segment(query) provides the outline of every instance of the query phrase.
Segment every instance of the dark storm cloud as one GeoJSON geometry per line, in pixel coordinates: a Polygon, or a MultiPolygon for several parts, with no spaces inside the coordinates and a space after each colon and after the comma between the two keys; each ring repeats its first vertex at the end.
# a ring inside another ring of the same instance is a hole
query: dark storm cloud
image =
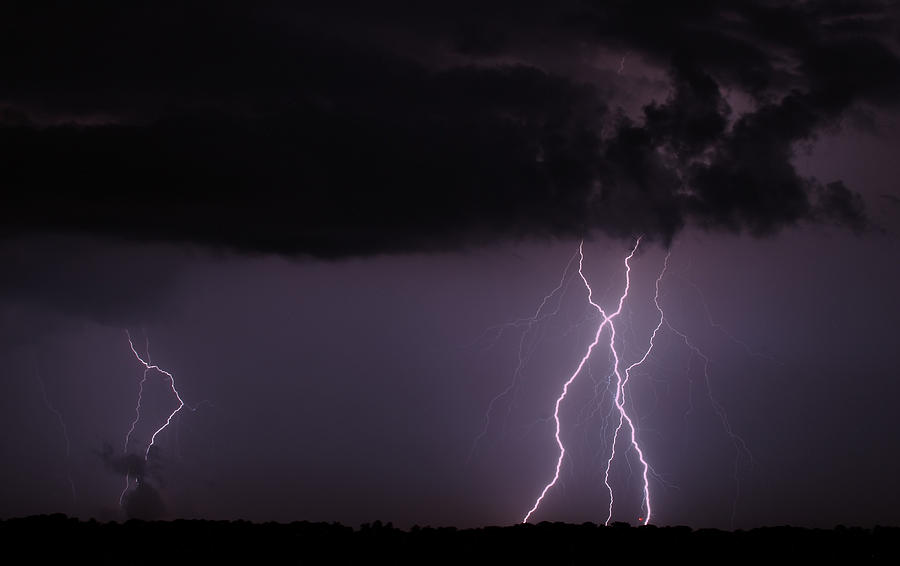
{"type": "Polygon", "coordinates": [[[583,236],[595,231],[625,237],[640,233],[668,242],[685,224],[763,234],[803,221],[831,221],[859,230],[866,224],[861,198],[842,184],[803,177],[793,167],[794,145],[836,126],[853,105],[892,106],[900,97],[900,64],[895,54],[896,19],[881,4],[669,3],[432,3],[427,5],[344,3],[323,7],[274,2],[247,7],[231,3],[95,3],[90,6],[46,6],[12,2],[0,19],[0,180],[9,195],[0,215],[5,236],[38,231],[80,231],[143,240],[186,241],[241,249],[330,256],[458,247],[497,239],[583,236]],[[625,118],[609,106],[608,91],[616,89],[565,63],[583,45],[626,50],[665,70],[672,85],[669,98],[646,105],[641,116],[625,118]],[[754,102],[749,110],[730,108],[724,89],[743,91],[754,102]]]}
{"type": "Polygon", "coordinates": [[[821,214],[828,218],[844,224],[857,231],[861,230],[865,227],[864,220],[864,204],[860,195],[851,191],[839,180],[826,185],[821,191],[821,195],[819,201],[821,214]]]}

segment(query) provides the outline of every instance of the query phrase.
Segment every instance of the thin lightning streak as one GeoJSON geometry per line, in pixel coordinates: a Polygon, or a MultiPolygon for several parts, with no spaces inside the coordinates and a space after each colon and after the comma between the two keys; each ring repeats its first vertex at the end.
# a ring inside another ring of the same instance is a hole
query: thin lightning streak
{"type": "Polygon", "coordinates": [[[726,431],[733,440],[736,440],[743,450],[750,456],[750,453],[743,439],[738,435],[733,432],[727,417],[724,407],[711,395],[710,381],[708,369],[711,361],[709,357],[692,342],[686,334],[675,328],[667,321],[665,321],[667,328],[680,337],[688,348],[696,355],[702,359],[704,364],[704,378],[710,398],[714,410],[719,417],[726,431]]]}
{"type": "Polygon", "coordinates": [[[152,364],[152,360],[150,352],[150,346],[149,337],[147,334],[145,329],[142,329],[145,339],[145,350],[147,358],[147,362],[151,364],[152,364]]]}
{"type": "Polygon", "coordinates": [[[719,323],[714,320],[702,289],[694,281],[682,276],[680,278],[692,287],[699,297],[704,310],[708,325],[721,333],[734,343],[742,348],[749,356],[762,358],[775,363],[781,364],[783,363],[772,356],[756,351],[746,342],[738,338],[719,323]]]}
{"type": "Polygon", "coordinates": [[[731,440],[736,452],[733,477],[735,481],[735,497],[732,503],[731,523],[733,528],[735,518],[738,499],[740,495],[740,479],[738,475],[739,460],[742,453],[752,462],[755,460],[744,439],[733,431],[725,409],[712,394],[709,372],[710,359],[699,347],[694,344],[686,334],[672,326],[669,322],[665,321],[667,328],[680,337],[686,346],[698,357],[703,361],[703,374],[709,400],[726,433],[731,440]]]}
{"type": "MultiPolygon", "coordinates": [[[[497,395],[491,399],[486,410],[483,431],[474,439],[467,462],[471,460],[480,442],[488,433],[491,422],[491,416],[497,403],[516,389],[522,372],[526,364],[528,356],[524,354],[525,344],[527,339],[535,325],[557,314],[559,310],[559,303],[553,312],[543,316],[542,313],[550,300],[566,286],[571,266],[577,254],[573,254],[566,265],[561,278],[557,286],[543,298],[535,312],[531,317],[516,320],[501,327],[501,333],[503,328],[523,325],[527,326],[519,339],[518,356],[518,363],[511,381],[507,387],[497,395]]],[[[513,402],[510,402],[509,408],[511,409],[513,402]]]]}
{"type": "Polygon", "coordinates": [[[69,485],[73,503],[77,503],[77,495],[75,486],[71,471],[70,452],[70,441],[67,426],[60,412],[51,402],[47,394],[45,383],[39,369],[37,358],[33,358],[33,363],[35,376],[40,386],[43,401],[47,409],[54,414],[60,426],[65,443],[65,449],[67,472],[67,480],[69,485]]]}
{"type": "Polygon", "coordinates": [[[506,330],[512,328],[526,327],[526,332],[536,324],[541,322],[557,314],[559,307],[551,313],[543,317],[538,316],[543,310],[549,300],[564,287],[568,287],[564,284],[568,277],[568,273],[572,263],[577,255],[576,252],[569,260],[563,272],[559,285],[552,291],[546,295],[533,316],[516,319],[505,323],[492,326],[485,329],[477,339],[464,347],[468,348],[485,341],[489,342],[488,348],[493,343],[500,339],[506,330]],[[490,341],[486,340],[487,336],[492,333],[497,333],[490,341]]]}
{"type": "MultiPolygon", "coordinates": [[[[608,374],[604,379],[597,380],[592,377],[594,384],[594,398],[597,399],[601,396],[601,389],[609,387],[611,383],[612,374],[608,374]]],[[[579,418],[579,422],[583,422],[586,423],[592,420],[601,407],[601,402],[598,400],[593,407],[590,413],[584,418],[579,418]]],[[[589,362],[587,365],[589,376],[591,376],[591,366],[589,362]]],[[[612,356],[610,355],[608,363],[612,364],[612,356]]]]}
{"type": "MultiPolygon", "coordinates": [[[[559,409],[568,392],[569,388],[581,372],[588,361],[594,348],[599,342],[602,331],[609,323],[612,329],[612,320],[620,314],[630,287],[630,261],[638,249],[642,238],[639,237],[629,255],[625,258],[626,280],[625,289],[619,301],[617,310],[608,316],[593,299],[593,291],[583,272],[583,240],[580,245],[578,253],[579,259],[579,267],[578,272],[588,292],[588,301],[596,309],[603,319],[597,330],[593,341],[574,372],[564,384],[562,392],[556,401],[554,410],[555,432],[555,439],[559,450],[559,454],[553,479],[546,485],[532,507],[525,516],[522,522],[527,523],[531,516],[538,508],[549,490],[558,482],[562,463],[564,459],[566,450],[560,436],[561,430],[561,422],[559,418],[559,409]]],[[[615,363],[618,364],[618,358],[615,354],[615,363]]]]}

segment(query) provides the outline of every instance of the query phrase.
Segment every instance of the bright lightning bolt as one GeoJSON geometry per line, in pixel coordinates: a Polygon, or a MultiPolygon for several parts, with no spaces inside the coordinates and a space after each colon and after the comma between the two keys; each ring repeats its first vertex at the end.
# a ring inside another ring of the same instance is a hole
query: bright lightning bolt
{"type": "MultiPolygon", "coordinates": [[[[125,438],[124,445],[124,452],[127,453],[128,445],[131,437],[140,418],[140,412],[144,385],[150,372],[155,371],[163,374],[178,402],[178,406],[170,413],[165,422],[153,433],[145,451],[144,460],[149,461],[150,451],[154,444],[157,437],[171,422],[175,416],[185,405],[176,387],[174,377],[171,373],[152,363],[149,354],[149,339],[147,343],[147,358],[146,362],[137,351],[134,345],[130,332],[126,329],[125,331],[129,346],[136,359],[144,366],[143,376],[140,382],[137,403],[135,407],[135,417],[125,438]]],[[[126,472],[125,487],[120,496],[120,505],[124,503],[124,498],[130,486],[130,473],[126,472]]]]}
{"type": "MultiPolygon", "coordinates": [[[[613,490],[609,482],[609,475],[612,464],[616,456],[616,443],[623,424],[627,422],[630,432],[631,445],[637,453],[643,468],[642,473],[644,506],[647,514],[638,520],[648,525],[652,514],[648,476],[649,466],[637,441],[635,427],[631,419],[625,410],[625,390],[632,370],[646,361],[653,349],[655,339],[664,321],[664,313],[659,303],[660,285],[668,267],[669,254],[667,254],[661,271],[655,282],[654,304],[659,314],[659,320],[651,335],[648,348],[640,359],[629,366],[624,370],[624,379],[619,371],[619,358],[615,346],[615,326],[611,323],[610,349],[614,357],[614,374],[617,380],[615,406],[619,413],[619,422],[614,434],[612,443],[611,454],[608,460],[604,476],[604,482],[609,493],[609,511],[605,524],[609,524],[613,513],[614,499],[613,490]]],[[[620,300],[619,310],[622,305],[620,300]]]]}
{"type": "MultiPolygon", "coordinates": [[[[672,325],[667,318],[661,302],[661,287],[668,272],[671,251],[667,253],[655,281],[653,303],[657,313],[657,321],[650,334],[647,347],[636,360],[626,366],[623,354],[623,337],[617,337],[616,322],[622,313],[631,289],[631,262],[641,244],[641,236],[624,260],[625,285],[616,305],[616,310],[608,313],[594,299],[594,291],[584,273],[584,253],[582,240],[577,252],[568,263],[557,287],[543,298],[533,316],[508,323],[500,328],[524,325],[526,329],[519,343],[519,362],[509,386],[491,401],[485,420],[485,430],[476,438],[475,445],[487,433],[493,408],[496,403],[516,389],[519,377],[527,361],[524,349],[526,338],[538,324],[558,313],[559,305],[556,311],[545,313],[548,304],[560,291],[566,288],[570,270],[576,256],[578,260],[578,274],[587,292],[588,303],[599,313],[600,321],[593,339],[577,366],[565,382],[554,406],[553,417],[558,455],[552,479],[546,484],[521,522],[527,523],[539,508],[549,492],[559,481],[561,470],[567,451],[561,435],[562,426],[560,412],[562,405],[578,376],[590,369],[590,360],[606,328],[609,328],[608,350],[611,369],[605,381],[611,389],[614,385],[614,396],[606,423],[613,414],[618,416],[604,473],[604,483],[610,497],[606,525],[611,521],[615,504],[615,494],[610,479],[611,470],[618,458],[633,449],[640,463],[643,514],[637,520],[642,524],[649,524],[653,515],[649,476],[666,483],[651,467],[638,440],[634,419],[626,408],[628,387],[635,369],[645,363],[650,357],[661,333],[667,330],[677,336],[693,356],[702,360],[704,382],[710,405],[736,450],[734,477],[736,484],[736,496],[732,503],[732,526],[740,488],[738,468],[741,455],[745,455],[752,461],[753,457],[743,439],[733,431],[723,405],[713,396],[709,374],[710,358],[688,335],[672,325]],[[617,450],[621,437],[625,437],[627,449],[617,450]]],[[[758,356],[747,344],[737,339],[714,321],[704,300],[705,313],[710,326],[722,332],[751,355],[758,356]]],[[[594,379],[594,394],[599,396],[601,382],[594,379]]],[[[598,402],[586,420],[591,420],[601,406],[598,402]]],[[[623,462],[631,469],[631,463],[626,457],[623,462]]],[[[704,299],[695,284],[694,290],[704,299]]],[[[607,436],[605,423],[602,436],[607,436]]]]}
{"type": "MultiPolygon", "coordinates": [[[[599,342],[603,329],[609,324],[611,328],[611,348],[613,344],[615,334],[612,322],[621,312],[630,288],[630,261],[636,252],[641,242],[640,236],[630,253],[625,259],[625,289],[619,300],[617,310],[611,314],[607,315],[600,305],[593,301],[593,290],[583,272],[583,241],[578,248],[579,264],[578,273],[588,292],[588,301],[596,309],[603,319],[598,328],[594,338],[575,370],[564,384],[561,394],[556,401],[554,410],[555,432],[555,439],[560,452],[558,457],[553,478],[544,488],[532,507],[525,516],[522,522],[527,523],[531,516],[539,507],[547,493],[558,481],[562,464],[566,451],[561,438],[561,422],[559,416],[560,407],[567,394],[569,389],[587,363],[594,349],[599,342]]],[[[616,400],[617,405],[621,414],[625,415],[624,402],[620,405],[621,377],[619,377],[616,400]]],[[[646,464],[635,439],[632,426],[632,443],[638,450],[645,467],[646,475],[646,464]]],[[[618,369],[618,356],[613,347],[615,361],[616,375],[619,376],[618,369]]],[[[649,510],[649,497],[646,498],[649,510]]]]}

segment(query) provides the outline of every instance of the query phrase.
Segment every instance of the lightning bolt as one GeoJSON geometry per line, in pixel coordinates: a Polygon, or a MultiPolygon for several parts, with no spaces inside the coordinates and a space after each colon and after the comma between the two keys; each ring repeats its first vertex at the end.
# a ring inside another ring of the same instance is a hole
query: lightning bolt
{"type": "MultiPolygon", "coordinates": [[[[127,454],[128,444],[140,417],[140,412],[144,385],[150,372],[155,371],[163,375],[165,380],[169,383],[179,405],[171,412],[166,420],[152,435],[144,454],[144,460],[149,462],[150,451],[154,444],[156,438],[164,429],[168,427],[175,415],[179,413],[185,405],[176,387],[174,376],[169,372],[152,363],[149,353],[149,339],[147,339],[147,360],[145,361],[137,351],[134,345],[130,332],[126,328],[125,333],[131,350],[137,360],[145,368],[139,386],[138,398],[135,408],[135,417],[128,432],[125,437],[123,452],[127,454]]],[[[125,486],[119,498],[120,506],[124,503],[124,498],[130,486],[130,472],[126,472],[125,486]]]]}
{"type": "MultiPolygon", "coordinates": [[[[670,252],[666,256],[663,267],[655,283],[654,305],[659,315],[658,322],[649,339],[649,346],[640,359],[625,368],[623,377],[619,370],[619,357],[615,345],[615,326],[611,322],[610,341],[610,350],[613,354],[614,359],[613,372],[617,380],[615,406],[619,414],[619,421],[613,437],[611,452],[604,475],[604,482],[609,493],[609,503],[608,514],[605,524],[609,524],[612,517],[614,502],[614,493],[609,481],[609,474],[616,455],[616,444],[623,424],[627,423],[630,433],[630,439],[631,445],[637,453],[642,466],[643,498],[643,505],[645,509],[645,516],[639,519],[645,524],[649,523],[652,513],[648,474],[650,468],[636,439],[636,430],[632,420],[625,410],[625,404],[626,386],[630,378],[631,371],[645,362],[653,349],[655,339],[664,322],[664,313],[659,303],[660,289],[661,282],[668,268],[670,252]]],[[[627,295],[627,287],[623,298],[627,295]]],[[[621,311],[621,300],[619,307],[621,311]]]]}
{"type": "MultiPolygon", "coordinates": [[[[639,237],[631,251],[625,259],[625,289],[619,299],[616,311],[607,315],[603,308],[593,300],[593,290],[583,271],[583,240],[580,245],[578,253],[579,261],[578,273],[588,292],[588,301],[598,312],[602,318],[601,322],[590,345],[574,371],[564,384],[561,394],[556,401],[554,410],[555,438],[559,451],[553,478],[545,486],[532,507],[525,516],[522,522],[527,523],[533,514],[538,508],[551,488],[555,486],[559,478],[561,467],[565,456],[566,450],[561,438],[561,422],[559,416],[559,412],[562,402],[566,398],[569,389],[588,362],[594,349],[599,342],[604,329],[608,324],[611,329],[610,346],[614,356],[614,371],[618,380],[617,387],[616,404],[623,419],[627,419],[632,428],[632,444],[636,448],[645,467],[645,478],[647,466],[642,453],[635,438],[633,426],[624,409],[624,398],[622,394],[622,379],[618,369],[619,358],[614,346],[615,333],[613,321],[621,312],[630,289],[630,262],[640,245],[642,237],[639,237]]],[[[645,491],[645,499],[649,510],[649,491],[645,491]]]]}
{"type": "Polygon", "coordinates": [[[45,406],[56,418],[61,430],[65,444],[65,449],[67,472],[67,481],[69,485],[73,503],[77,503],[77,496],[75,484],[71,472],[70,449],[70,441],[67,426],[60,411],[51,403],[47,393],[45,383],[41,374],[36,356],[32,359],[35,375],[40,387],[43,401],[45,406]]]}
{"type": "MultiPolygon", "coordinates": [[[[619,425],[614,436],[612,453],[608,461],[604,480],[610,495],[609,513],[607,517],[606,524],[611,520],[613,505],[613,492],[609,482],[609,473],[615,454],[615,443],[623,424],[627,422],[631,435],[631,440],[643,466],[642,476],[646,517],[641,519],[645,524],[650,520],[651,512],[648,473],[653,471],[645,461],[635,441],[635,428],[624,409],[625,389],[632,371],[647,360],[653,350],[657,336],[664,327],[679,338],[692,354],[703,362],[703,376],[707,397],[726,434],[730,438],[735,450],[735,457],[733,478],[735,482],[735,496],[732,501],[731,522],[733,528],[737,504],[740,493],[740,479],[738,472],[741,456],[745,456],[752,462],[754,458],[743,438],[733,430],[724,407],[712,393],[709,370],[711,359],[688,335],[671,324],[667,318],[660,302],[660,286],[667,272],[671,251],[665,257],[663,267],[658,276],[655,283],[654,305],[658,313],[658,321],[651,335],[648,348],[640,359],[625,369],[625,376],[617,390],[616,406],[620,413],[619,425]]],[[[723,334],[746,351],[748,355],[777,361],[770,357],[752,350],[748,344],[740,340],[719,324],[714,321],[702,293],[697,285],[688,281],[701,298],[707,320],[710,326],[723,334]]],[[[610,343],[611,351],[616,354],[612,337],[610,343]]],[[[610,331],[615,331],[614,325],[610,331]]]]}
{"type": "MultiPolygon", "coordinates": [[[[622,313],[631,288],[631,262],[643,240],[640,236],[624,260],[625,285],[614,310],[608,313],[594,299],[594,291],[584,272],[583,240],[577,252],[569,262],[557,287],[544,297],[534,315],[506,325],[526,324],[526,330],[520,342],[519,363],[513,375],[512,383],[491,401],[485,423],[485,429],[475,443],[486,434],[494,404],[515,389],[520,374],[527,360],[523,353],[524,340],[533,327],[556,313],[545,314],[545,307],[565,286],[574,257],[578,258],[578,275],[587,292],[588,303],[598,312],[600,320],[592,341],[574,370],[565,382],[554,406],[553,417],[558,455],[552,479],[546,484],[523,519],[526,524],[539,508],[550,491],[559,481],[562,465],[566,456],[566,447],[561,436],[560,410],[573,384],[586,368],[590,370],[590,360],[603,335],[604,329],[609,328],[608,341],[609,362],[612,368],[605,381],[608,387],[614,386],[614,398],[606,423],[614,414],[618,416],[604,473],[604,483],[609,495],[608,513],[604,523],[609,524],[615,504],[615,495],[610,479],[610,472],[618,458],[633,449],[640,463],[643,516],[637,519],[641,524],[649,524],[653,514],[649,479],[651,475],[664,484],[668,485],[651,467],[637,438],[637,428],[633,418],[626,409],[628,386],[635,370],[649,359],[655,347],[657,339],[664,330],[676,335],[690,351],[692,356],[702,360],[704,382],[709,403],[735,448],[734,479],[736,483],[736,494],[732,504],[732,526],[740,489],[738,470],[741,456],[746,455],[753,462],[753,457],[744,441],[732,428],[723,405],[713,396],[709,372],[710,358],[688,335],[671,324],[667,318],[661,302],[661,287],[669,269],[671,250],[667,253],[655,281],[653,303],[657,313],[656,323],[650,334],[647,347],[634,361],[627,365],[622,354],[622,338],[617,336],[616,321],[622,313]],[[626,441],[626,450],[618,450],[621,437],[626,441]]],[[[703,301],[707,320],[710,326],[723,333],[751,355],[760,356],[745,343],[739,340],[714,321],[699,289],[692,285],[703,301]]],[[[602,382],[594,380],[595,399],[600,396],[602,382]]],[[[600,406],[599,402],[585,420],[592,420],[600,406]]],[[[631,463],[625,458],[625,462],[631,470],[631,463]]],[[[607,435],[604,423],[603,436],[607,435]]]]}

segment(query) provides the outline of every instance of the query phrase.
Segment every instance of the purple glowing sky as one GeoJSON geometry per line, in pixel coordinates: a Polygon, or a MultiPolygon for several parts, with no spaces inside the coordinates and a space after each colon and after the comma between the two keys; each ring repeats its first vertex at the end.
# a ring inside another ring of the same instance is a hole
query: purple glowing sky
{"type": "MultiPolygon", "coordinates": [[[[571,289],[563,316],[544,330],[522,375],[522,387],[503,436],[493,427],[467,465],[472,440],[479,434],[488,401],[506,386],[516,364],[517,335],[510,334],[490,348],[473,343],[487,327],[527,313],[563,269],[572,245],[494,248],[468,255],[404,256],[333,263],[185,256],[176,249],[129,249],[164,263],[174,255],[179,266],[168,296],[172,305],[145,325],[155,361],[174,371],[186,402],[210,401],[195,413],[186,413],[158,440],[165,469],[167,503],[174,515],[226,518],[340,520],[351,524],[386,517],[400,524],[475,524],[515,522],[551,472],[555,457],[552,421],[552,401],[592,337],[581,289],[571,289]]],[[[900,275],[883,261],[896,249],[896,243],[798,232],[787,238],[761,242],[697,237],[674,247],[670,278],[661,297],[669,318],[712,353],[712,384],[733,425],[751,448],[758,464],[742,470],[736,525],[896,522],[892,501],[897,421],[891,403],[897,388],[892,326],[898,303],[892,294],[900,275]],[[714,319],[755,349],[778,361],[752,356],[707,324],[702,303],[688,280],[702,288],[714,319]],[[822,238],[832,244],[833,253],[821,254],[822,238]]],[[[5,308],[3,419],[5,457],[3,509],[9,515],[62,510],[85,516],[115,517],[121,479],[95,455],[105,441],[117,447],[130,423],[142,367],[136,363],[120,328],[27,305],[5,308]],[[48,392],[69,426],[77,501],[73,505],[66,481],[65,447],[55,418],[44,406],[28,359],[36,352],[48,392]]],[[[700,368],[673,336],[662,336],[630,390],[653,467],[671,486],[653,483],[658,523],[730,526],[734,450],[709,404],[700,394],[700,368]]],[[[587,379],[570,392],[563,433],[572,445],[559,487],[543,505],[540,519],[603,521],[606,508],[601,431],[574,425],[594,395],[587,379]]],[[[653,324],[652,287],[663,253],[657,248],[636,258],[633,277],[637,299],[624,315],[623,330],[640,348],[653,324]]],[[[617,244],[588,243],[586,271],[607,304],[619,292],[622,247],[617,244]]],[[[162,382],[145,393],[146,421],[137,436],[144,444],[173,408],[162,382]]],[[[615,478],[631,507],[640,503],[624,472],[615,478]]],[[[82,242],[93,254],[120,253],[82,242]]],[[[621,519],[634,520],[626,502],[621,519]]]]}

